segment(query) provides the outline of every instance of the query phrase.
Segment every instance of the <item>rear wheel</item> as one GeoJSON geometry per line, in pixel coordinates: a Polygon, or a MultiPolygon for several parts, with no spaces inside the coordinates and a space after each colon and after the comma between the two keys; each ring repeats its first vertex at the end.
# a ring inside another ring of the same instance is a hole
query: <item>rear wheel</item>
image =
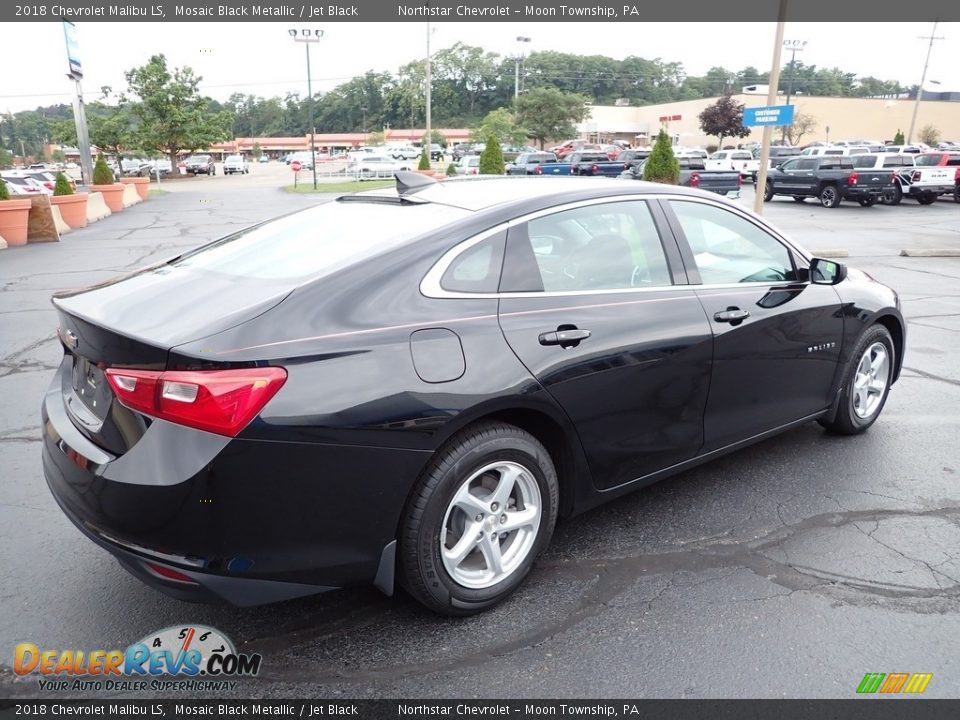
{"type": "Polygon", "coordinates": [[[922,205],[929,205],[935,202],[937,198],[937,194],[928,193],[919,195],[916,199],[922,205]]]}
{"type": "Polygon", "coordinates": [[[551,538],[557,514],[559,494],[556,471],[547,450],[532,435],[514,426],[502,423],[484,423],[468,429],[453,438],[436,456],[414,490],[401,531],[398,562],[400,582],[412,596],[432,610],[451,615],[475,614],[502,601],[518,588],[551,538]]]}
{"type": "Polygon", "coordinates": [[[820,201],[822,206],[828,208],[834,208],[838,207],[841,201],[841,197],[839,191],[835,185],[824,185],[821,189],[819,196],[820,201]]]}
{"type": "Polygon", "coordinates": [[[821,421],[821,425],[833,432],[848,435],[861,433],[873,424],[879,416],[887,399],[895,365],[895,348],[889,332],[883,325],[872,325],[864,334],[849,362],[836,416],[832,421],[821,421]]]}
{"type": "Polygon", "coordinates": [[[958,184],[955,188],[953,195],[955,202],[960,203],[960,184],[958,184]]]}
{"type": "Polygon", "coordinates": [[[770,202],[774,196],[774,191],[772,183],[768,181],[765,186],[763,198],[765,202],[770,202]]]}
{"type": "Polygon", "coordinates": [[[903,197],[902,189],[898,183],[895,183],[891,195],[885,195],[881,201],[883,204],[896,205],[902,201],[903,197]]]}

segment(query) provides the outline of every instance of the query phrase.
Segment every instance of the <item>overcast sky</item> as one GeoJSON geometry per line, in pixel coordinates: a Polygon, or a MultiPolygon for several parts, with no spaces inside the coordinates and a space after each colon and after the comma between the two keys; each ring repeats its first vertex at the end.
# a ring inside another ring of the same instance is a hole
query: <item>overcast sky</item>
{"type": "MultiPolygon", "coordinates": [[[[80,22],[78,28],[86,100],[95,100],[102,85],[125,89],[123,71],[143,63],[154,53],[163,52],[174,66],[190,65],[203,78],[202,91],[222,101],[234,92],[282,96],[289,91],[305,94],[306,66],[303,47],[289,39],[285,23],[110,23],[80,22]]],[[[699,75],[717,64],[736,71],[752,64],[763,72],[771,66],[774,23],[433,23],[432,49],[447,47],[459,41],[505,55],[513,52],[517,34],[532,37],[529,49],[608,55],[619,59],[631,55],[682,62],[688,74],[699,75]]],[[[931,23],[788,23],[785,38],[809,41],[797,58],[803,62],[915,85],[920,80],[927,43],[918,36],[930,35],[931,23]]],[[[326,23],[323,41],[311,51],[315,90],[325,90],[370,69],[391,71],[425,53],[426,22],[397,23],[326,23]]],[[[65,77],[67,67],[61,23],[42,23],[4,23],[0,36],[7,70],[0,85],[0,111],[16,111],[70,100],[73,86],[65,77]]],[[[960,23],[940,23],[936,35],[946,37],[934,44],[926,89],[960,91],[960,23]]]]}

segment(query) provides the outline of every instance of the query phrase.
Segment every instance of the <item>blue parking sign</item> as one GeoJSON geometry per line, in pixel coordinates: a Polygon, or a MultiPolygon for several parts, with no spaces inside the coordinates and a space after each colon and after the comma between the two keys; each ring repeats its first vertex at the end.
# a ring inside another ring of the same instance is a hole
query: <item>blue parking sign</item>
{"type": "Polygon", "coordinates": [[[745,127],[768,126],[783,126],[792,124],[794,116],[794,105],[785,105],[783,106],[753,107],[744,109],[743,118],[743,124],[745,127]]]}

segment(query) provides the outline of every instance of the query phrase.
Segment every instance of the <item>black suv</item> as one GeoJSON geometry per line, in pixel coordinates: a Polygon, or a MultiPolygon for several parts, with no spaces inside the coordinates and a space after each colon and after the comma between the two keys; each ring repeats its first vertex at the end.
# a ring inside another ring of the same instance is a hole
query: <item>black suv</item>
{"type": "Polygon", "coordinates": [[[188,157],[185,162],[186,171],[191,174],[199,174],[216,175],[215,163],[210,155],[202,154],[204,155],[196,155],[188,157]]]}

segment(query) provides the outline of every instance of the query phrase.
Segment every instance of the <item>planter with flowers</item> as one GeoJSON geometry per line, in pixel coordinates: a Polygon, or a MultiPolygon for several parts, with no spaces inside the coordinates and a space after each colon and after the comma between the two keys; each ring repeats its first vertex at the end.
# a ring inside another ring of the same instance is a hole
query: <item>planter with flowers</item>
{"type": "Polygon", "coordinates": [[[99,155],[93,170],[93,182],[90,187],[90,191],[101,193],[108,208],[115,213],[123,210],[123,196],[124,184],[114,181],[114,174],[107,165],[103,155],[99,155]]]}
{"type": "Polygon", "coordinates": [[[69,181],[62,172],[57,172],[53,195],[50,199],[51,204],[59,208],[63,220],[71,229],[77,229],[85,227],[87,223],[87,199],[88,195],[86,192],[76,193],[73,189],[69,181]]]}

